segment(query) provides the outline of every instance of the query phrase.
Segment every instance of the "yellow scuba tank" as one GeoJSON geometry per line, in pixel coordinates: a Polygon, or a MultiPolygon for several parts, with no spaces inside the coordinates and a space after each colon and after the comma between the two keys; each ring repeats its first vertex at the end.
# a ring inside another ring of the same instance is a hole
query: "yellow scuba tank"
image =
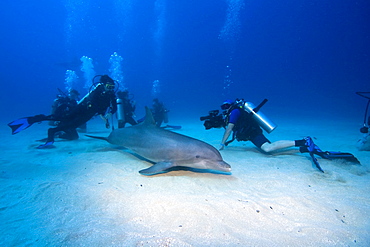
{"type": "Polygon", "coordinates": [[[244,105],[244,110],[249,113],[252,114],[252,118],[256,120],[261,127],[268,133],[271,133],[277,126],[277,125],[264,115],[260,110],[260,109],[267,101],[267,99],[266,99],[263,101],[256,107],[253,103],[249,102],[245,102],[244,105]]]}

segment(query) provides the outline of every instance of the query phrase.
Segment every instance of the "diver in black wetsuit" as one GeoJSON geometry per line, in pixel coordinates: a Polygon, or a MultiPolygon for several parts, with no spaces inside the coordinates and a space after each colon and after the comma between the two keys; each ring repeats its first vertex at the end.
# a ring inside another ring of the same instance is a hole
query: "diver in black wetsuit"
{"type": "MultiPolygon", "coordinates": [[[[57,96],[52,105],[51,114],[55,119],[60,119],[64,118],[77,106],[79,98],[80,93],[76,90],[72,88],[68,90],[68,94],[65,93],[58,89],[61,92],[57,96]]],[[[49,124],[51,126],[57,126],[59,122],[60,121],[50,121],[49,124]]]]}
{"type": "Polygon", "coordinates": [[[166,123],[168,123],[168,117],[167,113],[168,111],[165,107],[163,103],[164,102],[159,101],[159,99],[158,98],[154,98],[151,110],[153,114],[153,117],[155,121],[157,127],[160,127],[163,122],[166,123]]]}
{"type": "MultiPolygon", "coordinates": [[[[167,124],[168,122],[168,114],[169,110],[165,107],[164,103],[160,101],[159,100],[158,98],[154,98],[152,103],[152,107],[150,109],[152,113],[154,120],[156,126],[165,129],[181,129],[181,126],[169,125],[167,124]],[[166,125],[164,126],[160,126],[163,124],[161,123],[166,123],[166,125]]],[[[137,121],[140,123],[144,121],[145,119],[145,117],[142,118],[137,121]]]]}
{"type": "Polygon", "coordinates": [[[38,148],[44,148],[49,146],[54,143],[54,138],[56,134],[62,132],[58,137],[70,140],[74,140],[79,138],[76,128],[84,124],[96,115],[100,114],[106,122],[106,127],[109,128],[108,115],[114,114],[117,109],[116,98],[114,88],[115,90],[115,85],[114,80],[107,75],[102,75],[104,76],[100,76],[100,82],[94,86],[94,87],[73,109],[68,115],[63,118],[59,120],[57,127],[53,128],[49,128],[47,140],[45,144],[39,146],[38,148]],[[104,115],[109,107],[110,112],[105,116],[104,115]]]}

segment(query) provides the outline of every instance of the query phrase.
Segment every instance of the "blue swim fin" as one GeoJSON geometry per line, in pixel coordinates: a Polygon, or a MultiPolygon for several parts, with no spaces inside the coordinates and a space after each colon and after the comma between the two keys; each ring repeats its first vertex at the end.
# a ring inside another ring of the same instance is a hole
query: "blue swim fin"
{"type": "Polygon", "coordinates": [[[27,118],[22,118],[11,122],[7,125],[12,129],[12,133],[13,135],[31,126],[29,123],[27,118]]]}
{"type": "Polygon", "coordinates": [[[325,153],[313,142],[313,141],[311,137],[306,137],[305,140],[306,141],[305,146],[301,146],[300,148],[300,152],[303,153],[309,153],[309,154],[312,159],[313,164],[315,165],[318,170],[324,173],[324,171],[321,167],[318,161],[314,155],[318,155],[322,157],[321,154],[325,153]]]}
{"type": "Polygon", "coordinates": [[[317,148],[316,148],[311,151],[306,147],[300,147],[300,152],[305,153],[309,153],[316,167],[322,172],[324,172],[320,166],[317,160],[314,156],[315,155],[319,156],[322,158],[332,160],[337,159],[341,159],[354,164],[361,165],[360,161],[352,154],[350,153],[337,152],[331,151],[322,151],[321,149],[317,148]]]}
{"type": "Polygon", "coordinates": [[[315,153],[311,152],[309,153],[311,157],[313,162],[318,170],[324,173],[324,171],[321,167],[319,163],[316,158],[315,156],[314,158],[314,154],[315,153]]]}
{"type": "Polygon", "coordinates": [[[47,142],[44,144],[38,146],[37,149],[47,149],[54,148],[53,144],[54,142],[55,141],[51,141],[47,142]]]}
{"type": "Polygon", "coordinates": [[[26,129],[36,122],[40,122],[48,120],[53,120],[53,118],[51,115],[47,116],[42,114],[38,115],[36,115],[34,116],[21,118],[13,121],[8,124],[8,126],[12,129],[12,133],[13,135],[18,133],[21,131],[26,129]]]}

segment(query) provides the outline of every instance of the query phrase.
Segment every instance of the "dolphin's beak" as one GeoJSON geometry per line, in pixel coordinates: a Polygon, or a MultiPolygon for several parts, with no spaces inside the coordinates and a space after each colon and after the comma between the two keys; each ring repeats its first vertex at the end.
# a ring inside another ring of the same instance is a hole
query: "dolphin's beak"
{"type": "Polygon", "coordinates": [[[219,161],[220,168],[221,166],[222,168],[225,172],[230,172],[231,170],[231,166],[227,163],[223,161],[219,161]]]}

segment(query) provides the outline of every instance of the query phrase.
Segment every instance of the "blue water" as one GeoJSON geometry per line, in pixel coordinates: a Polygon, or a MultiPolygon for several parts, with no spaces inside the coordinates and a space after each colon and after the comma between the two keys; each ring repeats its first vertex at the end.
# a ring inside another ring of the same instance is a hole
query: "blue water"
{"type": "MultiPolygon", "coordinates": [[[[149,179],[138,174],[147,164],[100,142],[92,142],[83,136],[75,142],[57,142],[55,150],[36,150],[37,140],[46,137],[47,125],[36,125],[13,137],[6,123],[21,117],[50,112],[52,103],[59,89],[66,91],[66,74],[75,79],[73,87],[86,95],[87,74],[108,74],[120,81],[120,87],[129,89],[137,103],[137,118],[144,116],[144,106],[151,105],[153,96],[162,100],[170,111],[170,123],[185,126],[179,131],[217,146],[223,130],[204,131],[198,118],[219,107],[225,99],[243,98],[257,105],[265,98],[270,101],[262,108],[280,127],[268,137],[272,140],[301,138],[305,135],[317,136],[324,149],[355,153],[365,170],[370,166],[368,153],[355,149],[367,100],[356,95],[355,91],[370,91],[370,2],[366,0],[287,0],[283,1],[213,0],[0,0],[1,49],[0,84],[0,119],[1,179],[0,232],[4,236],[1,242],[9,246],[87,246],[124,246],[129,239],[129,246],[159,246],[155,237],[172,237],[201,247],[213,242],[201,234],[217,239],[213,246],[233,246],[233,240],[239,238],[241,245],[270,246],[269,238],[275,238],[278,247],[301,240],[304,245],[327,246],[331,239],[349,246],[366,246],[369,242],[368,203],[368,172],[358,173],[342,169],[341,163],[320,160],[327,174],[315,173],[308,155],[290,154],[271,156],[260,153],[249,143],[235,143],[221,154],[233,166],[233,175],[227,177],[186,173],[149,179]],[[244,215],[258,214],[266,218],[253,217],[245,222],[244,215]],[[170,207],[169,215],[160,215],[165,207],[170,207]],[[228,226],[217,232],[221,221],[228,226]],[[174,202],[183,206],[177,209],[174,202]],[[249,242],[256,235],[256,242],[249,242]]],[[[109,135],[99,118],[87,126],[99,126],[94,131],[109,135]]]]}
{"type": "Polygon", "coordinates": [[[370,3],[364,0],[312,1],[244,1],[240,0],[168,1],[164,0],[86,1],[15,1],[3,0],[1,4],[0,24],[2,28],[1,51],[2,56],[1,77],[1,112],[10,119],[17,116],[48,112],[58,88],[64,89],[65,74],[67,69],[75,71],[79,78],[77,86],[84,94],[84,76],[80,69],[82,56],[92,57],[96,74],[109,74],[109,58],[115,52],[122,57],[122,74],[125,86],[134,94],[140,116],[144,106],[151,104],[153,81],[160,80],[160,92],[157,96],[163,100],[169,108],[184,116],[188,114],[198,115],[217,108],[225,98],[244,98],[257,104],[265,98],[270,99],[265,109],[278,115],[288,111],[298,114],[322,117],[334,115],[361,119],[367,101],[355,95],[355,91],[368,91],[370,78],[370,54],[369,19],[370,3]]]}

